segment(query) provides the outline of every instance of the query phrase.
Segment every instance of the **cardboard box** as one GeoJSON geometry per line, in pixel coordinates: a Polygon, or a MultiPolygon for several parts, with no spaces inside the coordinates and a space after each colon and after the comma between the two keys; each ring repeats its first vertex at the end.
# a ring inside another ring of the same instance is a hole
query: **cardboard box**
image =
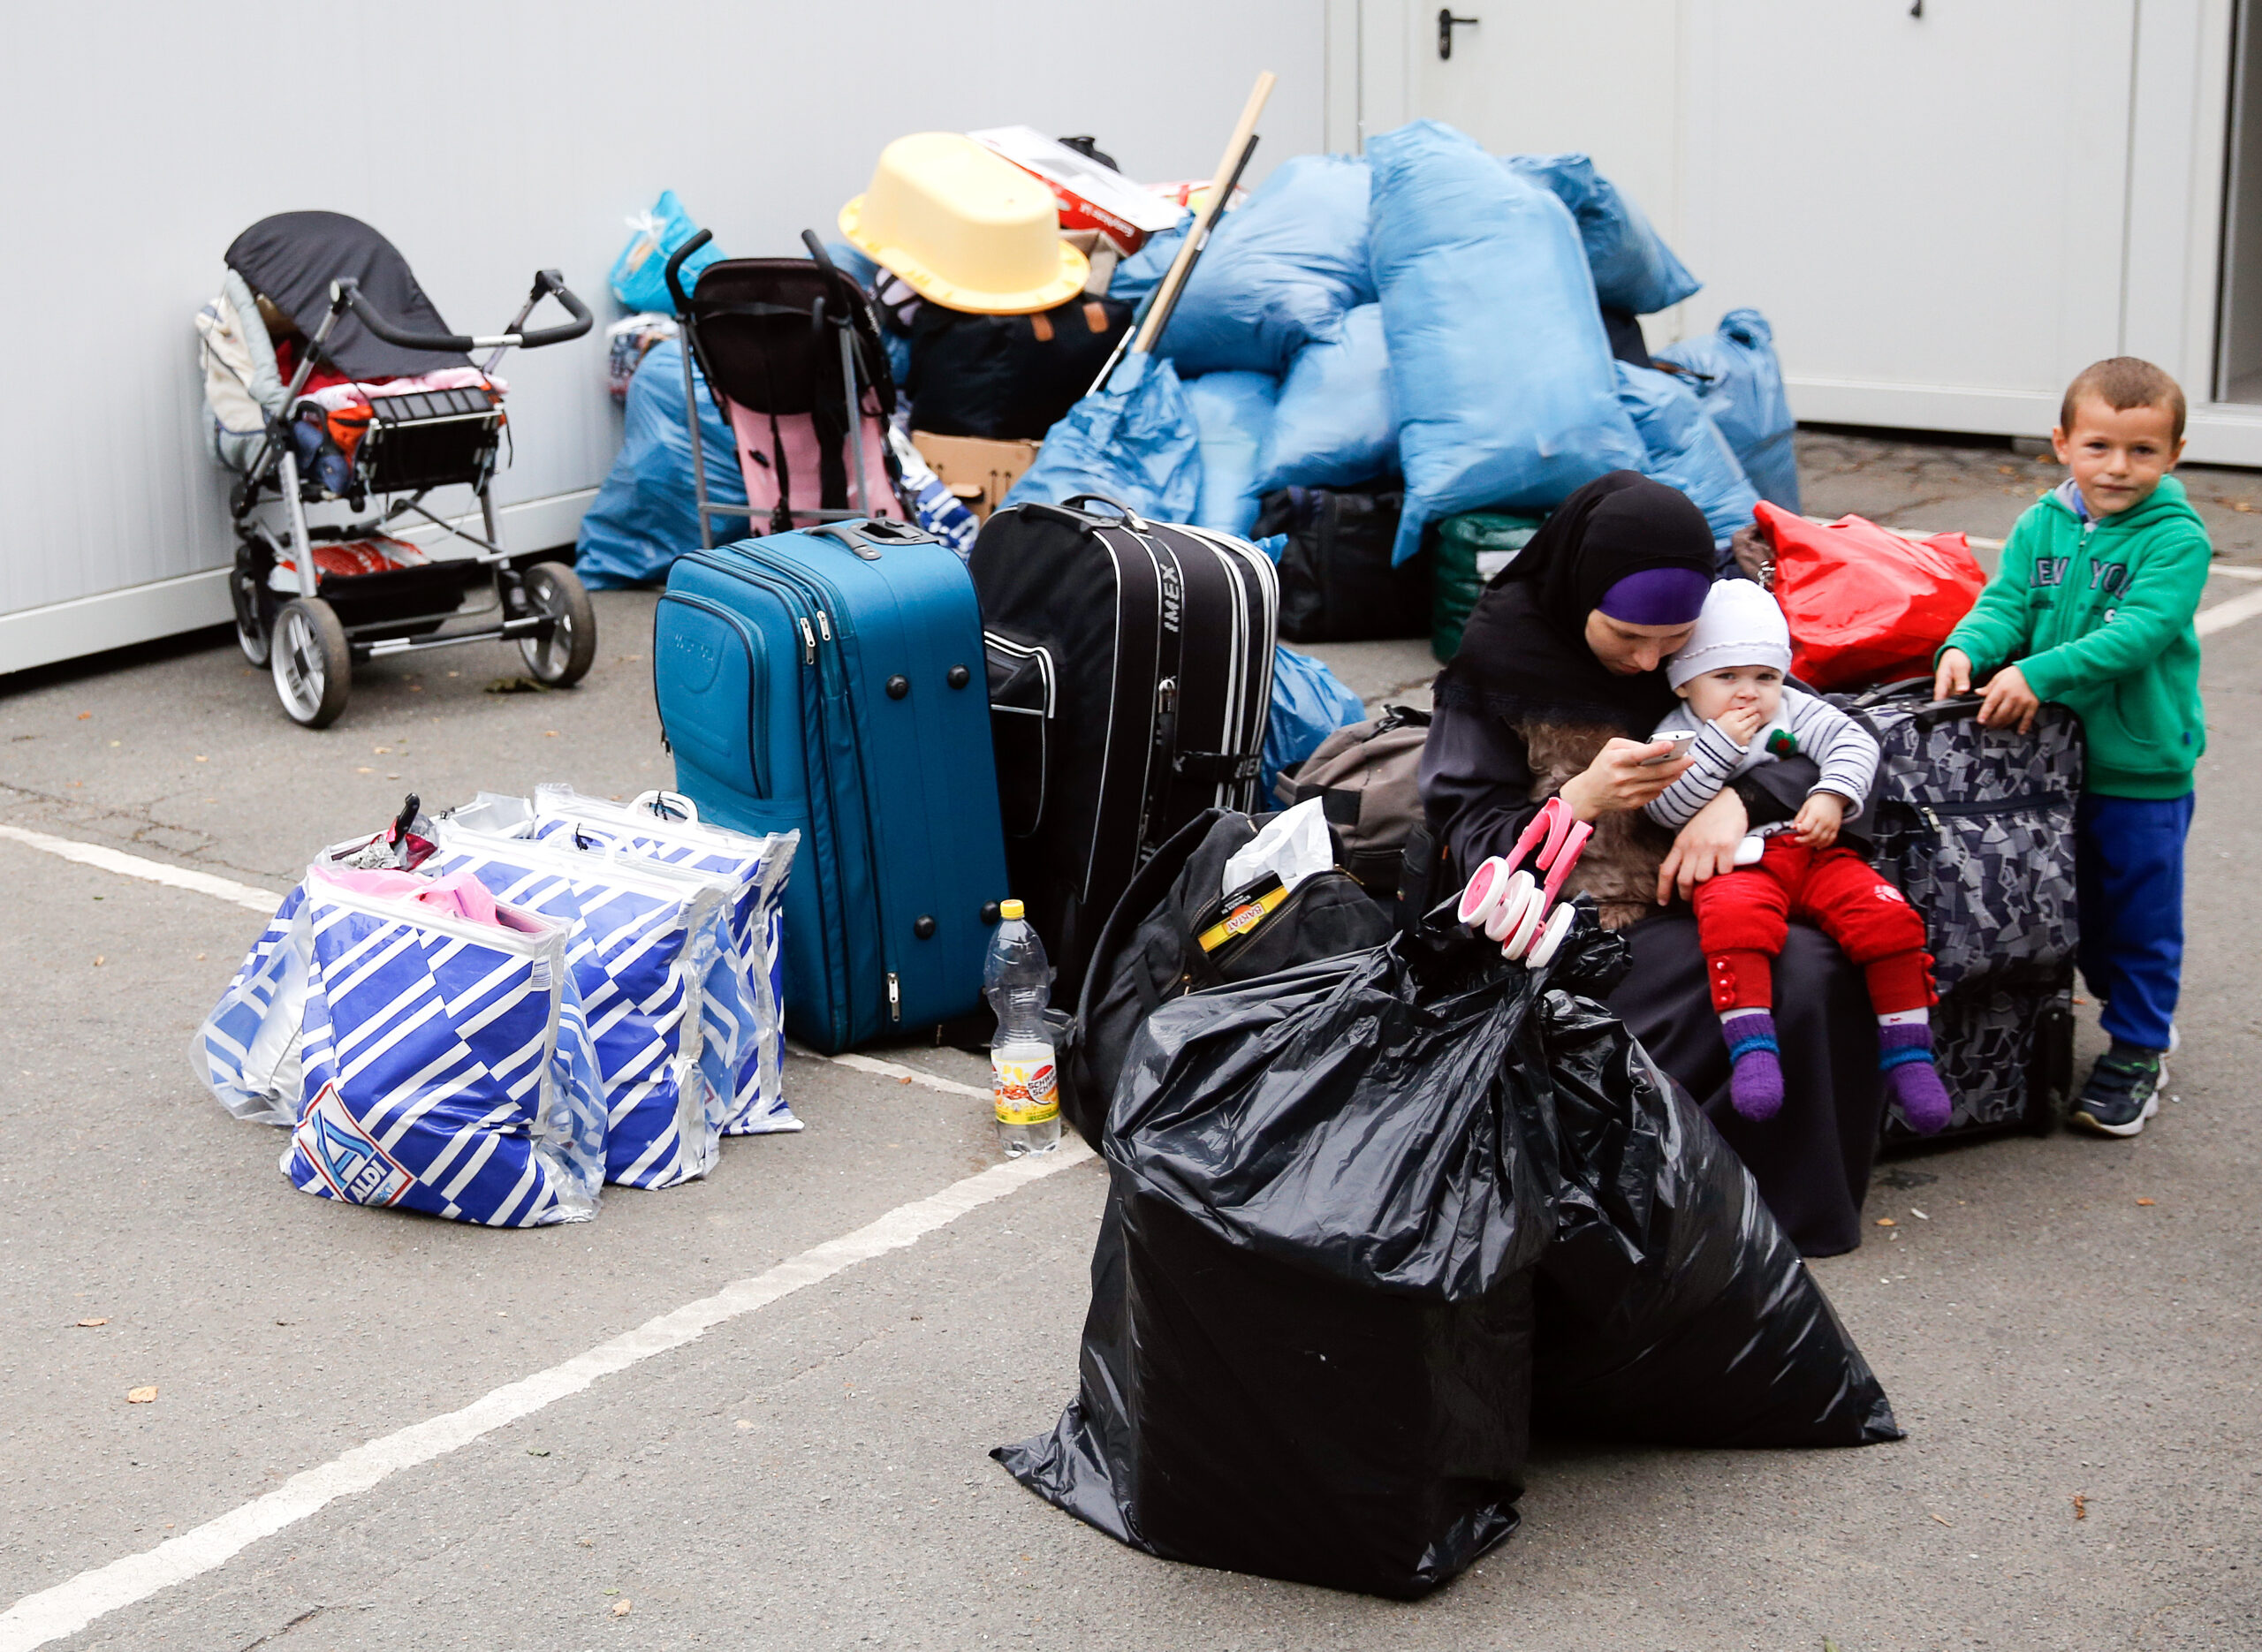
{"type": "Polygon", "coordinates": [[[937,435],[914,430],[910,435],[914,445],[941,481],[968,505],[977,518],[984,520],[1035,460],[1041,444],[1029,441],[1008,441],[937,435]]]}
{"type": "Polygon", "coordinates": [[[1136,251],[1149,234],[1173,228],[1179,217],[1174,205],[1160,200],[1116,171],[1026,126],[1016,125],[969,133],[969,136],[1047,183],[1057,200],[1059,226],[1067,231],[1097,230],[1109,235],[1125,255],[1136,251]]]}

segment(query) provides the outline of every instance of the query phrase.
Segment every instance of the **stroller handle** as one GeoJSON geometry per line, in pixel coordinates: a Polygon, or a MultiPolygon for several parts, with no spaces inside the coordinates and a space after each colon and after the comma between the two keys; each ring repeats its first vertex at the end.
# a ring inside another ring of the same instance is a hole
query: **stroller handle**
{"type": "Polygon", "coordinates": [[[679,317],[687,314],[690,307],[688,297],[679,280],[679,270],[686,260],[713,240],[711,230],[702,228],[679,246],[667,260],[664,272],[665,284],[674,301],[679,317]]]}
{"type": "Polygon", "coordinates": [[[332,309],[348,309],[376,337],[400,348],[445,352],[469,352],[477,349],[535,348],[579,337],[588,332],[595,320],[588,308],[566,285],[559,271],[544,269],[536,275],[531,303],[553,294],[573,319],[563,325],[523,333],[511,332],[490,337],[413,333],[394,324],[363,297],[354,278],[344,278],[331,283],[332,309]]]}

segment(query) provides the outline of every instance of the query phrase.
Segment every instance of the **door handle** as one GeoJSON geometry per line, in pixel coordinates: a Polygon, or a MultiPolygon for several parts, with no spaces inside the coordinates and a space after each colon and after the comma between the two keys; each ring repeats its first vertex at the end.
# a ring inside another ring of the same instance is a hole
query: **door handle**
{"type": "Polygon", "coordinates": [[[1449,7],[1441,8],[1438,15],[1438,54],[1440,60],[1450,60],[1453,54],[1454,27],[1476,26],[1481,20],[1476,16],[1464,17],[1454,15],[1449,7]]]}

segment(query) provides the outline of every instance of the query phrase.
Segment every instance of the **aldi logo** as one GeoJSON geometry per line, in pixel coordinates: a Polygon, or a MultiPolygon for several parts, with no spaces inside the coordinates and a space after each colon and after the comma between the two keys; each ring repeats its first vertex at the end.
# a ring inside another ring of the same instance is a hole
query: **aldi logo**
{"type": "Polygon", "coordinates": [[[414,1179],[364,1128],[345,1104],[335,1083],[326,1084],[304,1113],[293,1133],[298,1146],[335,1199],[356,1204],[389,1207],[399,1201],[414,1179]]]}

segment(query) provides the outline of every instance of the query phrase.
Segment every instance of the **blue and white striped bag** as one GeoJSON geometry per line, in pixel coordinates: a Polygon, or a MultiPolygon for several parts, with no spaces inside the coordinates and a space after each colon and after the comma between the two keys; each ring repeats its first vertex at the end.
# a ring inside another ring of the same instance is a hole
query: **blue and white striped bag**
{"type": "Polygon", "coordinates": [[[399,1208],[492,1226],[536,1226],[593,1217],[603,1178],[604,1124],[595,1055],[566,963],[566,929],[540,918],[504,909],[497,924],[474,922],[407,898],[354,890],[336,872],[317,864],[285,898],[200,1033],[201,1065],[217,1097],[239,1116],[287,1125],[292,1132],[279,1168],[300,1191],[347,1202],[399,1208]]]}
{"type": "Polygon", "coordinates": [[[289,1128],[295,1125],[302,1100],[300,1050],[310,948],[297,921],[307,898],[304,883],[288,891],[198,1032],[194,1055],[200,1075],[224,1106],[239,1118],[289,1128]]]}
{"type": "Polygon", "coordinates": [[[443,819],[430,869],[444,875],[468,872],[501,900],[568,927],[567,959],[596,1050],[607,1115],[607,1180],[651,1190],[703,1177],[719,1158],[719,1132],[732,1103],[737,1026],[747,1018],[726,930],[724,881],[635,857],[582,853],[554,842],[494,836],[443,819]],[[723,997],[711,1040],[706,999],[711,988],[723,997]]]}
{"type": "Polygon", "coordinates": [[[733,1104],[723,1127],[725,1135],[757,1134],[801,1130],[803,1125],[788,1107],[783,1088],[783,896],[799,838],[798,831],[755,837],[698,822],[695,805],[673,794],[648,793],[628,805],[590,799],[565,785],[543,784],[536,788],[529,834],[544,841],[566,841],[586,851],[625,853],[725,878],[730,883],[728,928],[747,1002],[751,1005],[751,1037],[739,1042],[733,1104]]]}

